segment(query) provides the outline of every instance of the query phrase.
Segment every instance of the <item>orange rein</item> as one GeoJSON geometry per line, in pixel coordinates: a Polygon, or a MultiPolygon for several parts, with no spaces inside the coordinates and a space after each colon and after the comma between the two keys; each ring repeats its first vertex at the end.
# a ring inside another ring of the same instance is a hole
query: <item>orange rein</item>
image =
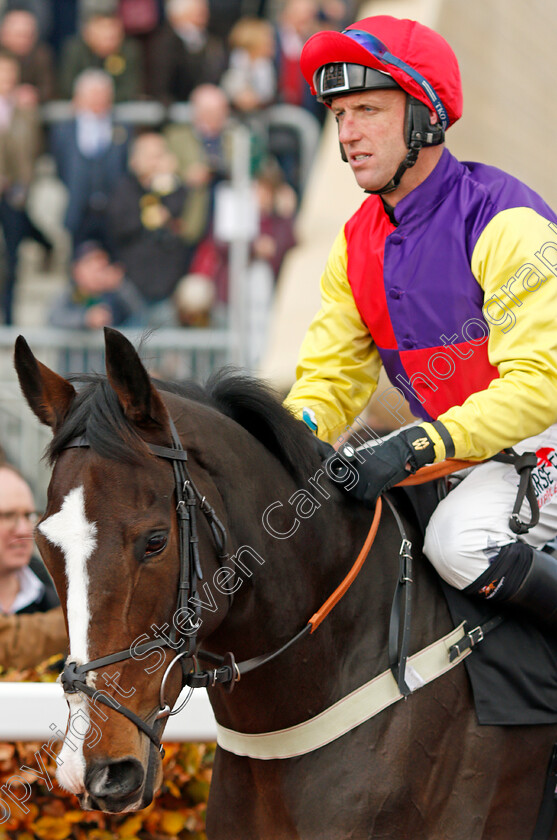
{"type": "MultiPolygon", "coordinates": [[[[313,633],[350,587],[360,571],[374,541],[379,525],[382,508],[382,500],[378,497],[371,526],[364,543],[355,562],[344,579],[315,614],[311,618],[308,623],[312,628],[310,632],[313,633]]],[[[450,459],[444,461],[425,466],[395,486],[418,485],[478,464],[479,462],[450,459]]]]}

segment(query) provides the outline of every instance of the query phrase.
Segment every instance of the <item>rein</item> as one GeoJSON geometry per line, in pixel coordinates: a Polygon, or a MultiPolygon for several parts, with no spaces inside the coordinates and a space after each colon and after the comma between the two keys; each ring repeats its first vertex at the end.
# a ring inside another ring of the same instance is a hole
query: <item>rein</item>
{"type": "MultiPolygon", "coordinates": [[[[237,664],[229,652],[225,657],[199,650],[198,658],[222,666],[212,671],[193,672],[187,675],[186,684],[193,687],[213,687],[217,684],[229,684],[232,691],[233,681],[237,683],[242,675],[274,659],[284,652],[293,644],[308,634],[313,633],[345,594],[358,575],[373,544],[379,525],[382,512],[382,501],[381,496],[376,503],[373,519],[368,534],[356,560],[347,574],[331,595],[309,620],[306,626],[279,649],[268,654],[262,655],[237,664]]],[[[408,695],[410,691],[404,680],[404,675],[409,633],[407,629],[410,617],[410,588],[406,586],[403,611],[405,619],[400,650],[398,655],[398,617],[400,610],[401,587],[411,582],[411,543],[406,537],[400,518],[391,502],[385,497],[397,523],[402,540],[400,552],[401,570],[391,617],[389,656],[392,671],[403,694],[408,695]]],[[[424,467],[415,474],[402,481],[399,486],[424,483],[477,464],[477,462],[448,459],[446,461],[424,467]]]]}
{"type": "MultiPolygon", "coordinates": [[[[226,550],[226,530],[211,506],[195,485],[187,469],[187,454],[182,445],[173,421],[169,418],[173,445],[169,447],[146,443],[155,456],[171,461],[174,474],[179,540],[180,574],[176,614],[188,615],[189,628],[181,636],[173,623],[171,635],[163,640],[177,653],[165,670],[159,692],[159,709],[148,718],[154,722],[148,723],[112,697],[88,684],[86,675],[90,671],[125,660],[161,647],[161,640],[157,639],[81,664],[71,661],[66,664],[60,679],[66,694],[81,692],[122,714],[137,726],[160,752],[164,754],[160,739],[164,719],[181,711],[188,701],[193,688],[223,686],[229,693],[243,675],[273,660],[305,636],[314,632],[345,594],[358,575],[368,555],[378,530],[382,508],[382,499],[378,498],[370,529],[356,560],[347,574],[321,607],[313,614],[304,627],[282,646],[274,651],[237,663],[231,651],[223,656],[200,650],[196,653],[196,635],[200,622],[200,606],[196,605],[194,621],[190,616],[189,598],[197,596],[197,586],[203,575],[199,555],[196,513],[198,507],[206,518],[216,546],[219,563],[223,566],[228,558],[226,550]],[[182,669],[182,686],[190,686],[190,692],[180,707],[173,711],[165,698],[166,683],[173,668],[179,661],[182,669]],[[215,664],[215,669],[198,669],[198,659],[215,664]],[[194,668],[186,671],[186,660],[193,660],[194,668]]],[[[389,659],[391,671],[403,696],[412,692],[405,680],[411,607],[411,544],[407,538],[399,516],[390,501],[385,497],[396,520],[402,539],[400,554],[400,573],[392,609],[389,636],[389,659]]],[[[400,485],[424,483],[478,463],[449,459],[444,462],[425,467],[403,481],[400,485]]],[[[65,448],[89,447],[88,438],[84,435],[70,441],[65,448]]]]}
{"type": "MultiPolygon", "coordinates": [[[[393,703],[446,672],[465,658],[492,627],[484,626],[470,631],[463,625],[408,660],[411,604],[412,562],[411,547],[398,513],[389,499],[385,497],[401,534],[400,571],[392,607],[389,631],[389,669],[316,717],[286,730],[251,736],[225,729],[217,724],[221,746],[239,755],[250,755],[257,758],[286,758],[305,754],[335,739],[393,703]],[[406,681],[407,664],[409,668],[409,686],[406,681]],[[322,724],[326,718],[328,728],[324,731],[322,724]],[[343,706],[343,718],[338,717],[343,706]]],[[[161,646],[159,638],[79,665],[72,661],[66,663],[61,679],[66,694],[81,692],[121,713],[143,732],[160,753],[164,755],[160,739],[164,719],[179,712],[186,704],[194,688],[221,685],[230,692],[243,675],[275,659],[301,638],[314,632],[345,594],[358,575],[373,544],[381,519],[382,501],[380,497],[376,503],[372,524],[356,560],[346,576],[303,628],[282,647],[270,653],[237,663],[230,651],[224,657],[200,650],[197,657],[219,665],[213,670],[198,671],[195,651],[200,607],[195,608],[195,622],[189,617],[190,630],[182,638],[173,623],[172,634],[164,640],[177,653],[165,670],[159,690],[159,705],[152,726],[112,697],[88,684],[86,675],[95,669],[119,662],[161,646]],[[181,707],[173,711],[165,698],[166,682],[177,661],[182,665],[183,683],[191,688],[181,707]],[[186,659],[194,660],[194,671],[186,672],[186,659]]],[[[187,469],[187,453],[183,448],[174,424],[170,418],[172,447],[147,444],[154,456],[171,461],[174,475],[179,536],[180,576],[176,610],[190,610],[189,599],[197,594],[197,583],[204,577],[199,557],[196,511],[198,507],[207,520],[222,567],[228,558],[226,551],[226,530],[213,509],[195,485],[187,469]]],[[[524,534],[536,521],[537,505],[532,494],[530,474],[537,461],[531,452],[520,456],[507,449],[498,460],[514,464],[520,476],[519,491],[511,519],[515,533],[524,534]],[[519,512],[525,496],[531,506],[531,523],[520,522],[519,512]]],[[[555,810],[555,779],[557,775],[557,743],[549,764],[544,794],[532,840],[548,838],[555,810]]],[[[448,459],[444,462],[425,467],[399,484],[414,485],[437,479],[476,464],[476,462],[448,459]]],[[[69,441],[66,448],[89,447],[86,436],[69,441]]],[[[147,778],[149,786],[153,786],[154,764],[150,750],[147,778]]],[[[494,628],[501,619],[497,616],[492,621],[494,628]]]]}
{"type": "MultiPolygon", "coordinates": [[[[150,724],[106,693],[86,683],[87,672],[131,658],[162,646],[159,638],[81,664],[72,661],[67,662],[60,678],[66,694],[81,692],[122,714],[137,726],[163,755],[160,734],[164,719],[181,711],[189,699],[192,691],[178,709],[173,711],[165,699],[165,689],[168,676],[177,662],[181,662],[183,674],[182,684],[193,688],[221,685],[230,692],[243,675],[273,660],[306,635],[313,633],[346,592],[359,573],[373,543],[380,521],[382,505],[379,498],[368,535],[351,569],[324,604],[309,620],[305,627],[280,648],[270,653],[237,663],[231,651],[222,656],[201,650],[195,654],[195,640],[200,608],[196,608],[196,623],[189,619],[191,628],[185,637],[180,638],[174,626],[170,637],[164,640],[177,652],[163,675],[159,695],[159,708],[154,715],[154,725],[150,724]],[[215,669],[197,670],[197,658],[218,665],[215,669]],[[184,667],[187,659],[193,660],[195,667],[188,673],[184,667]]],[[[153,455],[172,461],[177,502],[176,507],[179,529],[180,576],[176,611],[188,609],[188,600],[197,594],[197,583],[203,576],[199,558],[197,529],[195,513],[198,507],[207,519],[218,551],[218,558],[222,565],[228,558],[226,551],[226,530],[213,509],[197,488],[187,470],[187,453],[183,448],[173,422],[170,420],[173,447],[169,447],[147,444],[153,455]]],[[[88,448],[90,444],[85,435],[70,440],[66,448],[88,448]]]]}

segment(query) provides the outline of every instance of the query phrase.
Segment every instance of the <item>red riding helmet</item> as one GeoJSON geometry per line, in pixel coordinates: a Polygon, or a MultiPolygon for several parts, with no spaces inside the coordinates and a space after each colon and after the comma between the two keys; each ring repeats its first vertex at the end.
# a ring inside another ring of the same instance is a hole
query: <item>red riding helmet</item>
{"type": "MultiPolygon", "coordinates": [[[[301,55],[301,69],[314,95],[328,106],[334,97],[367,90],[393,88],[405,91],[407,95],[404,134],[408,152],[391,179],[380,190],[368,191],[382,194],[391,192],[397,188],[405,171],[415,164],[421,147],[443,144],[445,130],[460,118],[462,111],[462,91],[458,62],[452,49],[441,36],[429,28],[415,21],[387,16],[373,16],[356,22],[342,32],[324,31],[315,34],[306,42],[301,55]],[[431,124],[429,113],[437,114],[438,121],[435,125],[431,124]]],[[[341,144],[342,158],[347,159],[341,144]]]]}
{"type": "Polygon", "coordinates": [[[323,31],[315,34],[306,43],[301,54],[301,69],[313,93],[323,101],[333,96],[368,89],[393,86],[389,77],[411,96],[425,104],[432,113],[436,113],[443,128],[447,128],[459,119],[462,113],[462,90],[458,62],[452,49],[442,36],[418,22],[384,15],[365,18],[350,25],[343,32],[323,31]],[[363,79],[353,68],[360,66],[387,74],[383,85],[376,72],[363,79]]]}

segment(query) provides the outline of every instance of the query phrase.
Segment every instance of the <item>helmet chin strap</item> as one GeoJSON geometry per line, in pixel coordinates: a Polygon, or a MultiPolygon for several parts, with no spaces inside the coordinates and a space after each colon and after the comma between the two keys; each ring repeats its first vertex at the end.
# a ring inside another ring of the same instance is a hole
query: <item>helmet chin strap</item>
{"type": "Polygon", "coordinates": [[[413,141],[404,160],[400,164],[393,177],[382,188],[375,190],[365,190],[365,193],[379,195],[388,194],[397,189],[406,170],[414,166],[417,160],[422,144],[418,141],[413,141]]]}

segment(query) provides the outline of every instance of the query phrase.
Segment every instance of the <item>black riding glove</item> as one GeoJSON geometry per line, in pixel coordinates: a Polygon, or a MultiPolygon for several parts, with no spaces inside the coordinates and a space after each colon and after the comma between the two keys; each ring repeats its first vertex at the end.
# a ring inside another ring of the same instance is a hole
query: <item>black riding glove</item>
{"type": "Polygon", "coordinates": [[[356,451],[350,444],[344,444],[337,452],[328,444],[317,440],[317,447],[323,459],[325,468],[329,478],[340,486],[350,495],[371,508],[381,494],[435,459],[434,443],[422,426],[415,426],[405,430],[385,440],[374,442],[370,448],[356,451]]]}

